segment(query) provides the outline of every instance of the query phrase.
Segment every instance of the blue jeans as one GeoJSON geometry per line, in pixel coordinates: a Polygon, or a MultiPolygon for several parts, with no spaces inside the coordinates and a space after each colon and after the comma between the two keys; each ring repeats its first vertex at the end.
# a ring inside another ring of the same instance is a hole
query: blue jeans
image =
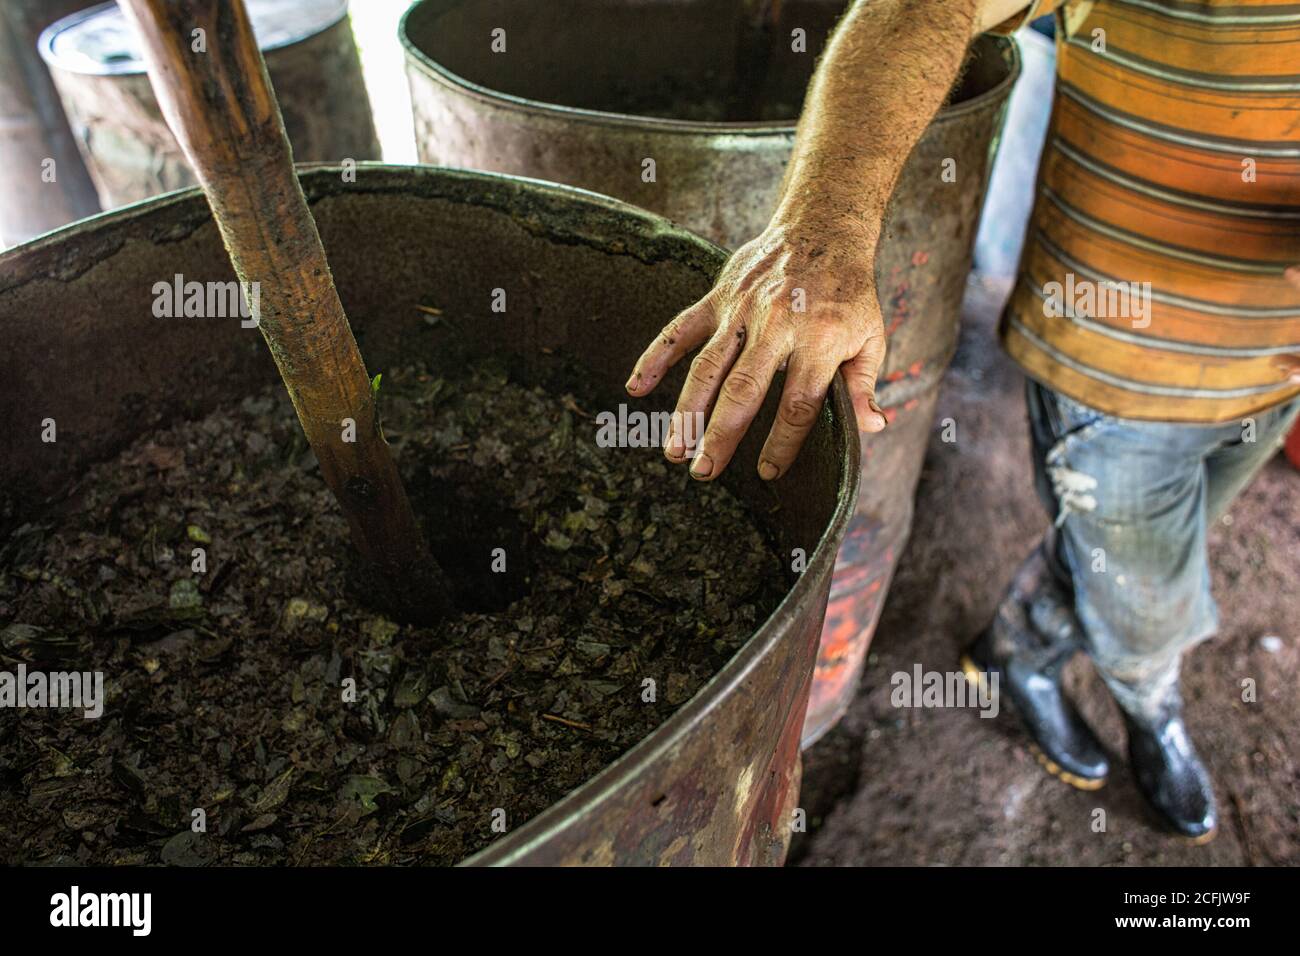
{"type": "Polygon", "coordinates": [[[1206,543],[1207,529],[1281,446],[1300,410],[1297,399],[1242,420],[1218,425],[1197,425],[1127,420],[1106,415],[1031,381],[1027,393],[1038,493],[1056,522],[1055,571],[1074,595],[1074,609],[1083,629],[1083,645],[1121,706],[1132,715],[1150,714],[1176,684],[1181,653],[1215,632],[1219,616],[1211,592],[1206,543]]]}

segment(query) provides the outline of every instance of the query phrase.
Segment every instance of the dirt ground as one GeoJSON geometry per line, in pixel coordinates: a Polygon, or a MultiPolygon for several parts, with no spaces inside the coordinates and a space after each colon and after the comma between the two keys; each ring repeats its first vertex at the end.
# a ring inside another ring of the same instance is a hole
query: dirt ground
{"type": "Polygon", "coordinates": [[[1220,811],[1219,837],[1205,847],[1191,847],[1155,829],[1127,767],[1121,718],[1086,660],[1076,657],[1069,675],[1083,711],[1112,752],[1112,774],[1104,789],[1091,793],[1074,790],[1040,770],[1012,713],[983,720],[974,709],[895,709],[890,702],[890,675],[920,663],[926,670],[953,671],[960,647],[987,622],[1011,573],[1046,525],[1032,485],[1020,372],[997,348],[993,327],[1007,286],[973,281],[967,295],[962,342],[939,403],[938,419],[955,418],[959,435],[952,445],[933,438],[919,489],[916,521],[879,626],[862,686],[842,725],[806,755],[802,800],[810,830],[793,845],[789,862],[800,865],[996,865],[1001,864],[1300,865],[1300,620],[1300,474],[1279,457],[1269,465],[1212,531],[1211,558],[1223,630],[1185,658],[1183,683],[1189,729],[1215,781],[1220,811]],[[1241,684],[1248,677],[1257,683],[1257,701],[1243,703],[1241,684]],[[1105,831],[1095,832],[1096,809],[1105,810],[1105,831]]]}

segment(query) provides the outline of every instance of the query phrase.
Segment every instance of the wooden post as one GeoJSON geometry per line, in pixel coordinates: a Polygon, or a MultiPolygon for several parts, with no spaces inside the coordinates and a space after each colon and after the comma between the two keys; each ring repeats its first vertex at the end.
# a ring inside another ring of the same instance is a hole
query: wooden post
{"type": "Polygon", "coordinates": [[[139,30],[157,100],[207,196],[239,280],[259,284],[260,329],[272,353],[326,481],[346,515],[357,550],[380,575],[381,599],[394,605],[407,617],[428,622],[449,607],[447,586],[420,533],[388,447],[380,432],[370,381],[334,285],[319,235],[292,165],[291,150],[243,0],[122,0],[121,6],[139,30]],[[203,52],[194,52],[196,31],[203,30],[203,52]]]}

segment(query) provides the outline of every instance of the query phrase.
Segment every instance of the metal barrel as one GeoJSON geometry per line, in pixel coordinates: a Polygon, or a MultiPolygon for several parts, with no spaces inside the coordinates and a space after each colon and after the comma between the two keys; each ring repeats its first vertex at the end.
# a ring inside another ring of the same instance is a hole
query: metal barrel
{"type": "MultiPolygon", "coordinates": [[[[145,70],[139,41],[115,1],[96,5],[52,23],[40,36],[39,49],[51,73],[104,208],[109,209],[197,183],[159,110],[145,70]]],[[[245,0],[297,162],[377,160],[381,155],[345,0],[245,0]]],[[[220,40],[196,35],[190,40],[197,50],[220,40]]]]}
{"type": "MultiPolygon", "coordinates": [[[[445,374],[478,357],[494,356],[524,383],[564,387],[576,363],[589,373],[602,401],[618,408],[627,367],[662,322],[661,308],[684,307],[709,288],[726,253],[657,216],[608,198],[547,184],[471,172],[362,164],[354,183],[345,182],[338,167],[315,168],[301,176],[345,307],[370,368],[418,360],[445,374]],[[450,315],[481,316],[482,321],[426,325],[415,306],[433,299],[450,315]],[[494,314],[482,290],[512,283],[510,312],[494,314]]],[[[799,740],[836,552],[851,516],[860,470],[851,407],[838,384],[800,462],[778,486],[763,485],[753,472],[761,442],[746,441],[730,486],[751,508],[780,554],[803,548],[810,559],[774,612],[714,678],[648,737],[554,806],[467,861],[473,864],[778,864],[785,856],[800,776],[799,740]]],[[[0,418],[13,426],[0,433],[0,540],[74,487],[91,461],[103,459],[154,428],[240,400],[279,377],[259,334],[234,320],[159,320],[152,313],[154,283],[181,273],[190,282],[234,280],[203,194],[189,189],[76,223],[0,255],[0,334],[10,346],[0,353],[0,418]],[[42,421],[53,417],[59,427],[57,444],[41,442],[42,421]]],[[[668,397],[638,405],[651,412],[671,411],[668,397]]],[[[770,425],[776,404],[769,401],[760,419],[770,425]]]]}
{"type": "Polygon", "coordinates": [[[25,241],[39,234],[101,211],[97,195],[84,165],[50,75],[37,50],[37,37],[48,24],[83,6],[87,0],[0,0],[0,167],[5,170],[6,189],[0,190],[0,248],[25,241]]]}
{"type": "MultiPolygon", "coordinates": [[[[845,3],[840,0],[741,2],[734,0],[555,0],[523,6],[504,0],[424,0],[409,10],[401,25],[421,161],[510,173],[571,184],[636,203],[732,248],[760,233],[769,218],[792,150],[796,119],[815,61],[845,3]]],[[[806,746],[835,724],[853,697],[893,571],[910,529],[914,492],[933,419],[939,381],[956,347],[960,306],[993,150],[1019,62],[1014,42],[986,35],[975,43],[961,80],[911,155],[892,199],[876,261],[876,281],[891,340],[878,398],[891,421],[884,433],[862,439],[863,489],[837,568],[804,736],[806,746]]],[[[863,105],[863,123],[871,123],[870,104],[863,105]]]]}

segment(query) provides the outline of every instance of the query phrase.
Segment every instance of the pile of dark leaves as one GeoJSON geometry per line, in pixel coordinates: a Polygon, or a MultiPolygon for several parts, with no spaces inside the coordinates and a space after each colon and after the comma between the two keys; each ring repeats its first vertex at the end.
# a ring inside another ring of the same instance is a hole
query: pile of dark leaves
{"type": "Polygon", "coordinates": [[[432,546],[456,588],[460,614],[429,629],[390,620],[359,591],[345,523],[324,485],[282,388],[268,391],[232,408],[155,433],[89,472],[62,509],[19,527],[0,547],[0,670],[102,671],[106,698],[99,720],[66,709],[0,711],[0,855],[6,863],[452,864],[515,829],[635,745],[699,689],[770,614],[786,588],[784,568],[750,514],[722,486],[694,484],[655,449],[598,448],[593,414],[572,395],[558,397],[510,382],[500,370],[479,367],[450,382],[415,367],[383,375],[383,423],[432,546]]]}

